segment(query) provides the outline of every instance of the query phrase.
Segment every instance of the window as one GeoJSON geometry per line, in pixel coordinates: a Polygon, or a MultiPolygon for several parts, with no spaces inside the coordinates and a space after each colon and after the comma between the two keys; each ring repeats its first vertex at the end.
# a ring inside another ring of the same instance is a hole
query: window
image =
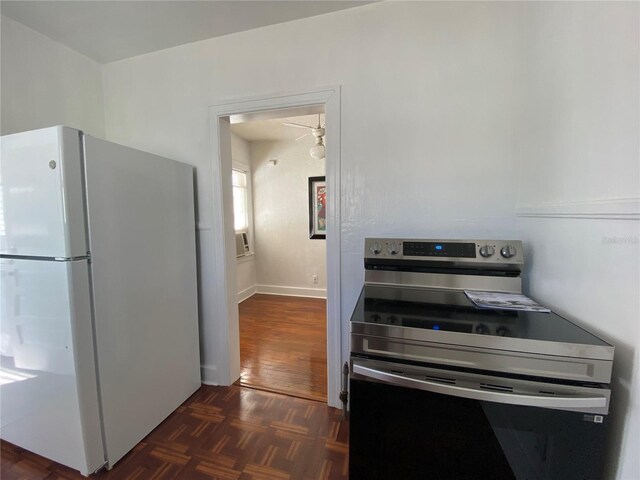
{"type": "Polygon", "coordinates": [[[248,196],[248,191],[247,172],[233,168],[232,173],[233,199],[234,209],[234,228],[236,232],[247,232],[249,227],[248,196]]]}

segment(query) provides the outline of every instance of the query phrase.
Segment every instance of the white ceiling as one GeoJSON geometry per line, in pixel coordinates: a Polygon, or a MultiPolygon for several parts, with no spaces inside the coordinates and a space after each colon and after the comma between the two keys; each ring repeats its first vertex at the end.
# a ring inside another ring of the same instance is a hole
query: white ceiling
{"type": "Polygon", "coordinates": [[[363,5],[372,2],[366,1],[288,0],[232,1],[212,0],[194,1],[190,0],[152,1],[143,0],[135,1],[50,0],[46,1],[2,0],[0,6],[1,13],[101,63],[106,63],[167,48],[210,38],[363,5]]]}
{"type": "MultiPolygon", "coordinates": [[[[253,121],[231,124],[231,131],[249,142],[268,140],[279,141],[283,140],[288,141],[294,141],[303,135],[308,134],[305,140],[312,145],[315,144],[310,129],[299,127],[286,126],[284,123],[295,123],[309,126],[310,127],[316,127],[318,122],[318,114],[310,115],[253,121]]],[[[324,113],[320,114],[320,123],[324,126],[324,113]]]]}

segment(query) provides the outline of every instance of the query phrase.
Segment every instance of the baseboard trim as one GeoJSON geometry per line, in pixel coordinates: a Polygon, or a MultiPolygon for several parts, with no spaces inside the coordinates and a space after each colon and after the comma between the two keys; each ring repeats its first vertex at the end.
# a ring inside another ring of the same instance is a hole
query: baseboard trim
{"type": "Polygon", "coordinates": [[[618,198],[614,199],[559,203],[537,204],[523,205],[518,207],[516,213],[517,217],[522,218],[560,218],[583,219],[624,220],[640,220],[640,198],[618,198]]]}
{"type": "Polygon", "coordinates": [[[238,304],[254,295],[256,292],[256,287],[255,285],[245,289],[238,293],[238,304]]]}
{"type": "Polygon", "coordinates": [[[217,372],[216,367],[210,366],[201,365],[200,370],[201,368],[201,380],[202,384],[207,385],[218,386],[221,384],[218,382],[211,379],[216,378],[217,372]]]}
{"type": "Polygon", "coordinates": [[[277,295],[316,298],[326,298],[326,289],[314,288],[289,287],[287,286],[260,285],[255,285],[255,293],[277,295]]]}

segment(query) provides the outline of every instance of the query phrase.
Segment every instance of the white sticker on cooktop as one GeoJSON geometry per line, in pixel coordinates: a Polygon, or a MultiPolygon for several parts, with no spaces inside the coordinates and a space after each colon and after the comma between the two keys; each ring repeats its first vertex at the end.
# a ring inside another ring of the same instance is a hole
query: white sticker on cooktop
{"type": "Polygon", "coordinates": [[[509,310],[527,311],[543,313],[551,313],[550,309],[540,305],[533,300],[521,294],[482,291],[464,290],[466,295],[477,307],[482,308],[509,310]]]}

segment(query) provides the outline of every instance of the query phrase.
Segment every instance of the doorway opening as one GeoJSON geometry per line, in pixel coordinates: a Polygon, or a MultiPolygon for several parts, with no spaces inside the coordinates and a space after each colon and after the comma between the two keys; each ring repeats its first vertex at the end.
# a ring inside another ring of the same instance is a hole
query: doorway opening
{"type": "MultiPolygon", "coordinates": [[[[204,328],[216,332],[215,337],[207,335],[203,340],[205,350],[213,354],[203,360],[203,383],[230,385],[241,377],[240,333],[238,306],[238,280],[236,238],[233,209],[233,189],[231,179],[233,170],[232,153],[232,125],[249,121],[279,118],[290,118],[303,115],[316,115],[324,111],[326,116],[326,187],[326,273],[326,402],[333,407],[340,407],[341,361],[344,355],[341,328],[340,289],[340,87],[331,87],[307,92],[259,97],[222,103],[210,107],[211,145],[213,184],[213,207],[210,218],[213,241],[221,247],[213,251],[211,278],[217,287],[211,292],[212,313],[203,320],[204,328]]],[[[295,354],[287,360],[291,364],[296,363],[295,354]]],[[[252,250],[250,235],[248,235],[249,250],[252,250]]],[[[311,271],[310,278],[313,286],[314,279],[311,271]]],[[[255,308],[262,314],[263,308],[255,308]]],[[[318,273],[318,283],[322,274],[318,273]]],[[[281,292],[265,292],[272,294],[281,292]]]]}
{"type": "MultiPolygon", "coordinates": [[[[241,371],[239,385],[320,401],[327,402],[326,343],[326,201],[324,144],[325,140],[324,112],[307,115],[282,117],[287,111],[277,111],[274,118],[231,123],[232,178],[234,227],[236,239],[236,255],[241,371]]],[[[309,111],[317,111],[319,107],[310,107],[309,111]]]]}

